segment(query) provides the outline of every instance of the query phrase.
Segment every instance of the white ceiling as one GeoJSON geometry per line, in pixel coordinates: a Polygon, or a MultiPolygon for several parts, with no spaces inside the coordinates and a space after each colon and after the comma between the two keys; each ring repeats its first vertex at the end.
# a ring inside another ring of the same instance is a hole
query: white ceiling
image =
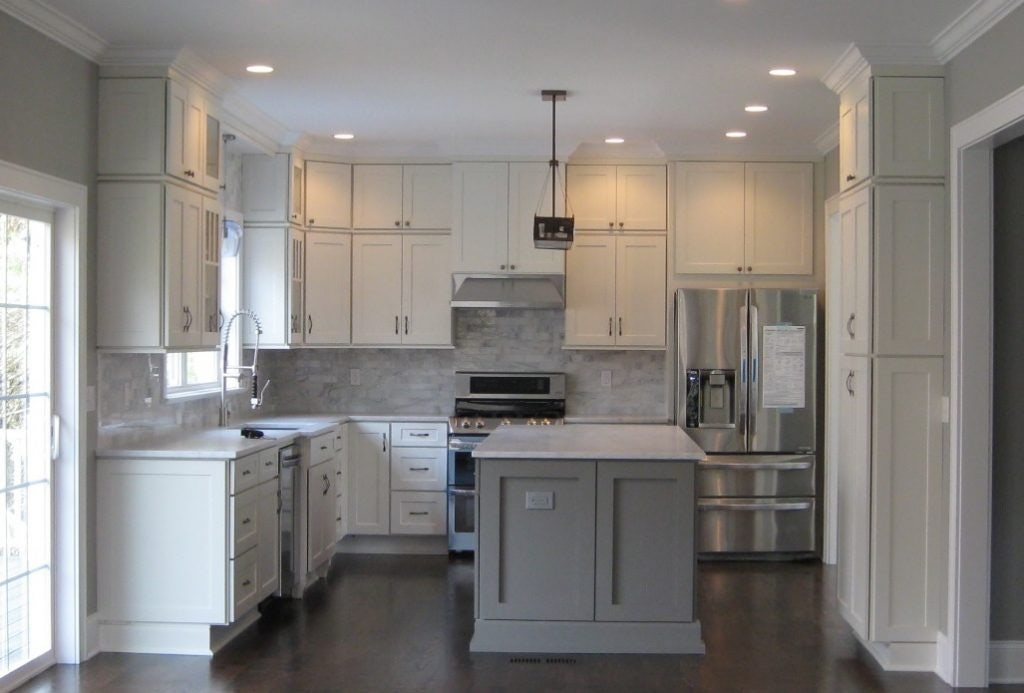
{"type": "Polygon", "coordinates": [[[191,49],[230,79],[239,95],[293,131],[313,137],[312,149],[367,155],[448,156],[490,154],[544,154],[550,147],[550,107],[538,97],[542,88],[568,88],[571,98],[559,108],[560,154],[615,134],[670,154],[804,155],[814,153],[814,142],[837,118],[837,97],[819,81],[850,44],[924,49],[975,0],[215,0],[46,0],[48,4],[95,32],[109,44],[191,49]],[[245,65],[258,62],[272,64],[277,70],[267,77],[246,74],[245,65]],[[786,79],[768,77],[767,69],[780,65],[796,67],[799,76],[786,79]],[[745,141],[725,141],[724,132],[737,127],[750,133],[745,141]],[[742,107],[753,101],[769,105],[767,114],[746,114],[742,107]],[[332,132],[354,131],[357,140],[336,144],[332,132]]]}

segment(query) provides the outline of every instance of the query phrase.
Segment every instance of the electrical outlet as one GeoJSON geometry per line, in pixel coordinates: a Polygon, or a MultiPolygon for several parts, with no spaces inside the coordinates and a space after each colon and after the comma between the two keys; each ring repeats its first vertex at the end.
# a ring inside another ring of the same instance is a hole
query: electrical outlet
{"type": "Polygon", "coordinates": [[[607,388],[612,386],[612,370],[601,370],[601,385],[607,388]]]}
{"type": "Polygon", "coordinates": [[[361,370],[353,367],[350,371],[350,384],[356,386],[361,384],[361,370]]]}
{"type": "Polygon", "coordinates": [[[552,510],[554,502],[554,495],[552,491],[545,492],[535,491],[526,493],[526,504],[525,506],[527,510],[552,510]]]}

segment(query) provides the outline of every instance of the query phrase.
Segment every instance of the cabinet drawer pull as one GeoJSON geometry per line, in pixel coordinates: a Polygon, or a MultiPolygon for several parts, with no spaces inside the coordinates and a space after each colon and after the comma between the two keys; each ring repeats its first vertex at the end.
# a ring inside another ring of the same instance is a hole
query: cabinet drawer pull
{"type": "Polygon", "coordinates": [[[404,334],[407,335],[409,334],[409,320],[408,316],[404,316],[404,334]]]}
{"type": "Polygon", "coordinates": [[[395,317],[395,334],[398,335],[399,333],[399,317],[397,314],[395,317]]]}
{"type": "Polygon", "coordinates": [[[383,452],[387,452],[387,434],[382,434],[382,448],[383,452]]]}
{"type": "Polygon", "coordinates": [[[623,335],[623,318],[619,316],[618,321],[618,335],[621,336],[623,335]]]}
{"type": "Polygon", "coordinates": [[[430,437],[431,434],[427,433],[423,433],[411,432],[407,434],[411,437],[421,438],[425,438],[430,437]]]}
{"type": "Polygon", "coordinates": [[[846,324],[846,329],[851,339],[856,337],[853,327],[855,320],[855,314],[851,313],[846,324]]]}
{"type": "Polygon", "coordinates": [[[609,321],[608,336],[613,336],[613,327],[614,319],[611,317],[609,317],[609,321]]]}
{"type": "Polygon", "coordinates": [[[243,525],[251,524],[251,518],[246,517],[241,523],[243,525]]]}
{"type": "Polygon", "coordinates": [[[313,329],[313,322],[311,314],[307,314],[307,334],[311,334],[313,329]]]}
{"type": "Polygon", "coordinates": [[[327,450],[328,448],[328,446],[321,446],[320,449],[323,450],[327,450]]]}
{"type": "Polygon", "coordinates": [[[243,587],[247,587],[251,585],[252,584],[251,580],[247,579],[243,581],[242,584],[243,587]]]}
{"type": "Polygon", "coordinates": [[[274,464],[274,462],[270,460],[269,460],[264,463],[265,468],[266,467],[272,467],[274,464]]]}
{"type": "Polygon", "coordinates": [[[251,474],[252,472],[252,470],[247,469],[242,471],[242,476],[246,476],[251,474]]]}
{"type": "Polygon", "coordinates": [[[410,466],[409,471],[430,471],[430,467],[411,467],[410,466]]]}
{"type": "Polygon", "coordinates": [[[852,385],[855,374],[851,369],[846,379],[846,388],[850,396],[854,396],[855,392],[852,385]]]}
{"type": "Polygon", "coordinates": [[[852,174],[848,174],[846,177],[846,181],[852,181],[856,179],[856,175],[852,174]]]}
{"type": "Polygon", "coordinates": [[[429,515],[429,512],[425,511],[412,511],[408,514],[411,516],[424,516],[429,515]]]}

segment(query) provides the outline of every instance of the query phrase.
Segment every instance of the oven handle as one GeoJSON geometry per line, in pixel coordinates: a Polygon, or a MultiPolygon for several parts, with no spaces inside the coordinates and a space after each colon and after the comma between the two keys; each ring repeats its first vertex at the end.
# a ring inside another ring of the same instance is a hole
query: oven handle
{"type": "Polygon", "coordinates": [[[476,489],[467,489],[451,487],[448,489],[448,493],[453,496],[470,497],[475,497],[476,493],[476,489]]]}
{"type": "Polygon", "coordinates": [[[450,439],[448,442],[448,449],[455,451],[472,451],[479,445],[479,441],[468,441],[461,439],[450,439]]]}

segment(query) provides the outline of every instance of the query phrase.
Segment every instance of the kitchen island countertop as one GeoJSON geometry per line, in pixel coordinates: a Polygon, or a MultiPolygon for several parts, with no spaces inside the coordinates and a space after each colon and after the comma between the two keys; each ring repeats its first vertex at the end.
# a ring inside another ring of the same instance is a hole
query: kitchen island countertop
{"type": "Polygon", "coordinates": [[[502,426],[489,435],[473,452],[474,458],[556,460],[560,459],[676,461],[685,460],[699,461],[705,459],[704,451],[679,427],[672,425],[569,424],[561,426],[540,427],[536,426],[502,426]]]}

